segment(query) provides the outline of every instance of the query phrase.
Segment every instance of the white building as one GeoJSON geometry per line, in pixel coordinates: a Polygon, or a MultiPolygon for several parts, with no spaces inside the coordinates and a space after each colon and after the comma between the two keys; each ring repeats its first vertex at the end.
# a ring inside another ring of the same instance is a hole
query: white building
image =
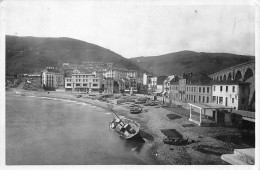
{"type": "Polygon", "coordinates": [[[47,69],[43,70],[42,75],[42,86],[45,87],[55,88],[59,88],[59,86],[64,86],[64,78],[63,74],[61,74],[58,70],[53,67],[47,67],[45,68],[47,69]]]}
{"type": "Polygon", "coordinates": [[[226,82],[228,81],[222,81],[224,82],[219,82],[212,85],[212,102],[218,104],[222,104],[220,105],[232,107],[237,110],[246,110],[247,106],[248,106],[249,94],[249,84],[244,82],[238,82],[232,81],[226,82]]]}
{"type": "Polygon", "coordinates": [[[111,78],[116,79],[114,80],[121,79],[127,77],[127,70],[125,69],[113,68],[109,68],[111,69],[107,69],[104,73],[103,71],[103,77],[107,78],[111,78]]]}
{"type": "Polygon", "coordinates": [[[65,78],[65,90],[67,91],[78,92],[82,93],[96,91],[101,91],[102,89],[102,78],[96,77],[92,74],[84,74],[80,73],[78,74],[72,74],[71,78],[65,78]]]}

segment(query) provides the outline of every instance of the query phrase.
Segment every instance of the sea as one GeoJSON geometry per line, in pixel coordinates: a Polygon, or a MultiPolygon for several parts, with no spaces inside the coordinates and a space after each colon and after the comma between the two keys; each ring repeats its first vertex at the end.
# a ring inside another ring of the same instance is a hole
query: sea
{"type": "Polygon", "coordinates": [[[152,165],[159,164],[155,157],[151,154],[152,142],[145,140],[145,142],[131,141],[124,140],[114,133],[110,131],[108,125],[114,115],[107,110],[90,104],[69,100],[52,98],[20,95],[12,92],[6,92],[6,103],[5,126],[6,136],[5,140],[6,144],[6,164],[9,165],[152,165]]]}

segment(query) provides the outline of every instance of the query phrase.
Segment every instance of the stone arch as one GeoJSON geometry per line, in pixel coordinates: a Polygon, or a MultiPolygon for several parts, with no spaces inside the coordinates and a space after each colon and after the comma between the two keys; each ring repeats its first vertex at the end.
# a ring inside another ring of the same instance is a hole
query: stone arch
{"type": "Polygon", "coordinates": [[[216,79],[218,82],[219,78],[219,77],[217,77],[216,79]]]}
{"type": "Polygon", "coordinates": [[[232,76],[231,73],[229,73],[227,79],[228,81],[232,80],[232,76]]]}
{"type": "Polygon", "coordinates": [[[221,82],[223,79],[221,74],[220,79],[221,82]]]}
{"type": "Polygon", "coordinates": [[[250,68],[248,68],[245,73],[244,76],[244,81],[245,81],[251,77],[254,76],[253,70],[250,68]]]}
{"type": "Polygon", "coordinates": [[[226,74],[224,74],[223,79],[225,82],[227,79],[226,74]]]}
{"type": "Polygon", "coordinates": [[[238,70],[235,75],[235,81],[238,81],[242,79],[242,73],[238,70]]]}

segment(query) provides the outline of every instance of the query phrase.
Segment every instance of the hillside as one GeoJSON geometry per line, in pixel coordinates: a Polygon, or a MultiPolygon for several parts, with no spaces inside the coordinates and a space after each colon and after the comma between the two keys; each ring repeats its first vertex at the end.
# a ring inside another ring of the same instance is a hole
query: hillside
{"type": "Polygon", "coordinates": [[[207,74],[211,74],[218,71],[229,67],[235,65],[255,59],[255,57],[251,56],[247,56],[239,55],[224,53],[208,53],[200,52],[200,53],[189,51],[182,51],[180,52],[173,53],[157,56],[141,57],[131,58],[130,60],[138,65],[139,67],[151,72],[158,76],[161,75],[166,75],[187,73],[191,72],[195,73],[204,72],[207,74]]]}
{"type": "Polygon", "coordinates": [[[142,71],[140,68],[129,60],[116,53],[109,50],[96,45],[85,42],[79,40],[68,38],[48,38],[32,37],[28,37],[6,36],[6,72],[12,73],[21,72],[28,73],[39,72],[47,66],[56,66],[61,67],[63,62],[75,63],[79,64],[83,62],[112,62],[117,67],[125,68],[130,69],[134,69],[142,71]]]}

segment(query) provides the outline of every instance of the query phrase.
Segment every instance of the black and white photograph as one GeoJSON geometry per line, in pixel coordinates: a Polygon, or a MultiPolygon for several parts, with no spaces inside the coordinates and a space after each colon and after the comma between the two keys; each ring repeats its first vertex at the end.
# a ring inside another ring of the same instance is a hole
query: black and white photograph
{"type": "Polygon", "coordinates": [[[259,7],[259,1],[195,1],[143,0],[139,1],[71,0],[27,0],[23,1],[13,0],[1,0],[1,80],[2,84],[1,99],[1,169],[40,168],[47,166],[57,167],[64,166],[131,166],[137,169],[144,166],[154,166],[158,168],[166,166],[170,171],[179,166],[186,168],[193,166],[220,168],[236,169],[240,168],[253,170],[258,169],[257,128],[255,117],[257,110],[256,101],[257,69],[256,71],[257,14],[259,7]]]}

